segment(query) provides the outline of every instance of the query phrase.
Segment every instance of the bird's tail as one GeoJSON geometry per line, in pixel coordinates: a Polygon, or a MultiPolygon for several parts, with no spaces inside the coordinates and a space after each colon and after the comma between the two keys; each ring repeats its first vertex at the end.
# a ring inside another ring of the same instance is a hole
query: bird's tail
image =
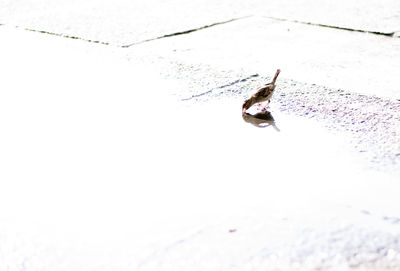
{"type": "Polygon", "coordinates": [[[276,84],[275,83],[280,72],[280,69],[277,69],[276,73],[272,81],[272,84],[276,84]]]}

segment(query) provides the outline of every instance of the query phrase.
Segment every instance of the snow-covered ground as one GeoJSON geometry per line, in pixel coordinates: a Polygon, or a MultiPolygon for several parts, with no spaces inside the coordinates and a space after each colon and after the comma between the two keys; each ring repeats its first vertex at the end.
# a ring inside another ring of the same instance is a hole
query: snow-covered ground
{"type": "Polygon", "coordinates": [[[243,121],[241,114],[241,97],[211,100],[206,103],[181,103],[174,95],[177,89],[184,89],[188,80],[162,77],[158,68],[140,58],[129,58],[123,49],[0,26],[0,270],[306,270],[348,270],[352,269],[397,270],[400,265],[398,177],[394,173],[372,170],[341,134],[332,134],[316,121],[280,112],[273,113],[279,132],[271,127],[259,128],[243,121]]]}

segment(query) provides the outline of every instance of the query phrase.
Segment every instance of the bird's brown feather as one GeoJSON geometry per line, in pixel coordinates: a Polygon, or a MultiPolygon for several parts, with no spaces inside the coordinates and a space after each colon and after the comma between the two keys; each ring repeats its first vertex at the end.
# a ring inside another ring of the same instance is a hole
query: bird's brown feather
{"type": "Polygon", "coordinates": [[[278,69],[272,81],[259,89],[258,89],[256,93],[252,95],[249,99],[245,100],[242,106],[242,110],[244,113],[248,109],[253,105],[257,103],[261,103],[267,101],[269,101],[275,89],[275,83],[280,72],[280,70],[278,69]]]}

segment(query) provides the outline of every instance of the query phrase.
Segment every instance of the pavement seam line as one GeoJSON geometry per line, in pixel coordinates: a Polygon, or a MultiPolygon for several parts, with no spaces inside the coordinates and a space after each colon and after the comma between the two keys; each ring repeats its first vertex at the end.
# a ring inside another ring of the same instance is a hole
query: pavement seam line
{"type": "Polygon", "coordinates": [[[317,26],[322,27],[335,29],[340,30],[356,32],[372,34],[390,37],[396,37],[394,36],[396,32],[383,32],[366,30],[356,29],[331,25],[316,23],[302,21],[289,19],[280,18],[267,16],[263,16],[266,18],[279,21],[291,22],[301,24],[317,26]]]}
{"type": "Polygon", "coordinates": [[[13,26],[16,28],[20,28],[27,31],[45,34],[61,37],[66,38],[73,39],[94,43],[105,45],[111,45],[110,43],[101,41],[95,40],[86,39],[81,37],[64,34],[51,32],[50,31],[40,30],[25,27],[17,26],[13,26]]]}
{"type": "Polygon", "coordinates": [[[144,43],[161,39],[166,38],[182,35],[188,34],[194,32],[206,29],[212,27],[220,25],[225,24],[239,20],[249,18],[253,16],[254,15],[249,15],[245,16],[231,19],[224,21],[214,23],[207,25],[202,26],[200,27],[187,30],[175,32],[170,34],[166,34],[158,37],[148,39],[121,46],[123,48],[128,48],[132,46],[144,43]]]}
{"type": "MultiPolygon", "coordinates": [[[[251,17],[254,15],[248,15],[241,17],[235,18],[224,21],[214,23],[196,28],[191,29],[163,35],[158,37],[148,39],[140,41],[126,45],[116,45],[117,47],[124,48],[128,48],[132,46],[152,41],[165,38],[181,35],[187,34],[201,30],[220,25],[251,17]]],[[[97,40],[91,40],[76,36],[52,32],[44,30],[40,30],[31,28],[14,25],[15,28],[20,28],[27,31],[45,34],[66,38],[80,40],[92,43],[95,43],[105,45],[112,45],[111,43],[97,40]]],[[[0,24],[0,26],[5,26],[5,24],[0,24]]]]}
{"type": "Polygon", "coordinates": [[[212,89],[198,94],[192,95],[191,96],[191,97],[181,99],[181,101],[189,101],[189,100],[203,96],[213,92],[215,90],[219,89],[223,89],[227,87],[235,85],[235,84],[247,81],[247,80],[252,78],[257,77],[260,75],[258,74],[254,74],[245,78],[239,79],[229,83],[212,89]]]}

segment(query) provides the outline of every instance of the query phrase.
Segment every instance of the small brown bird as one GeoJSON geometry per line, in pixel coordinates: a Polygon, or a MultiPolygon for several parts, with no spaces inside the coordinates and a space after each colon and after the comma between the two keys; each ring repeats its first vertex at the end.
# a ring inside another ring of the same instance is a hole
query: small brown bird
{"type": "Polygon", "coordinates": [[[270,101],[270,99],[275,89],[275,83],[278,76],[280,72],[280,69],[278,69],[272,81],[259,89],[258,89],[256,93],[252,95],[249,99],[245,100],[242,106],[242,113],[246,113],[247,109],[248,109],[255,104],[260,104],[268,100],[268,104],[261,110],[265,112],[267,108],[270,101]]]}

